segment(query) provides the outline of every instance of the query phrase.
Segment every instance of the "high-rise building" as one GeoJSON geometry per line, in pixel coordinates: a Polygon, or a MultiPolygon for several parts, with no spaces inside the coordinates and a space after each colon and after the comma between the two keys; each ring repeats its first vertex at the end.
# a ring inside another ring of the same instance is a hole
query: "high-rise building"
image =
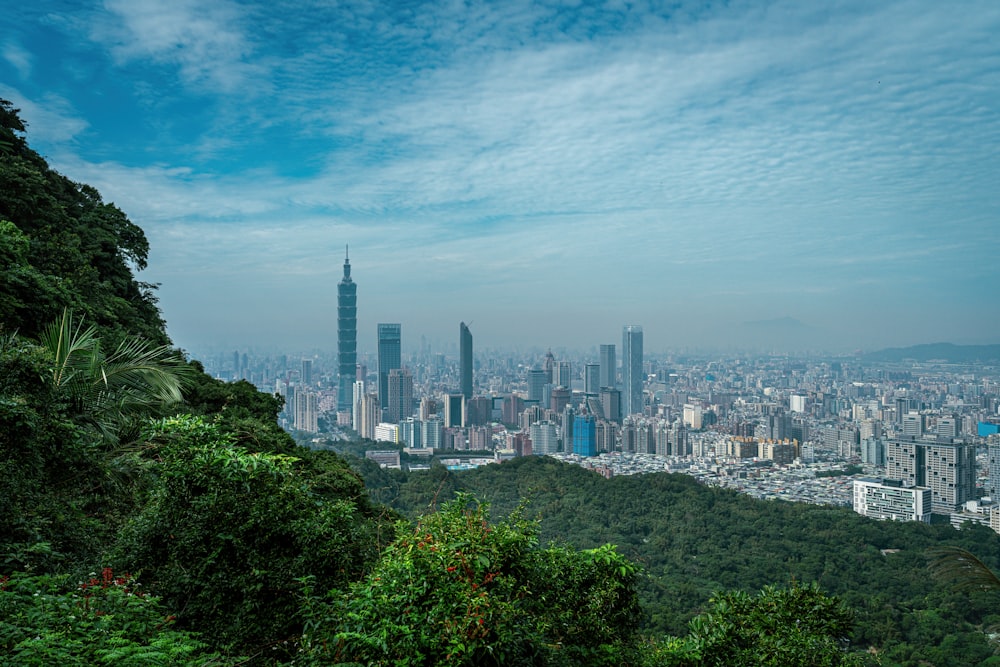
{"type": "Polygon", "coordinates": [[[355,381],[352,386],[353,390],[352,405],[352,428],[360,434],[362,429],[363,402],[365,394],[365,385],[363,381],[355,381]]]}
{"type": "Polygon", "coordinates": [[[390,369],[388,380],[388,395],[387,418],[389,423],[397,423],[412,415],[413,397],[413,379],[409,370],[400,368],[390,369]]]}
{"type": "Polygon", "coordinates": [[[572,437],[572,449],[573,453],[582,456],[596,456],[597,452],[596,425],[596,421],[593,416],[584,414],[585,415],[575,415],[573,420],[572,437]]]}
{"type": "Polygon", "coordinates": [[[469,328],[464,322],[460,322],[460,391],[467,401],[472,397],[473,389],[473,338],[469,328]]]}
{"type": "Polygon", "coordinates": [[[564,387],[568,389],[572,388],[571,367],[570,361],[556,361],[553,366],[551,384],[555,387],[564,387]]]}
{"type": "Polygon", "coordinates": [[[379,405],[384,408],[388,406],[388,378],[391,370],[401,368],[401,325],[397,323],[379,323],[377,327],[378,339],[378,393],[379,405]]]}
{"type": "Polygon", "coordinates": [[[614,344],[600,344],[600,373],[599,380],[601,388],[606,387],[616,387],[616,352],[614,344]]]}
{"type": "Polygon", "coordinates": [[[312,359],[304,358],[301,361],[300,381],[303,386],[310,386],[312,383],[312,359]]]}
{"type": "Polygon", "coordinates": [[[556,426],[553,422],[547,420],[543,420],[531,424],[529,431],[532,444],[532,448],[533,454],[540,455],[545,455],[558,453],[558,430],[556,426]]]}
{"type": "Polygon", "coordinates": [[[465,419],[464,411],[465,403],[464,397],[460,394],[450,394],[445,397],[444,426],[449,428],[463,426],[465,419]]]}
{"type": "Polygon", "coordinates": [[[380,409],[377,395],[373,394],[365,394],[362,399],[361,406],[361,428],[357,429],[362,438],[373,439],[375,436],[375,427],[380,421],[380,409]]]}
{"type": "Polygon", "coordinates": [[[622,370],[622,415],[626,416],[643,412],[643,389],[644,385],[643,364],[643,334],[642,327],[637,325],[625,325],[623,329],[622,370]]]}
{"type": "Polygon", "coordinates": [[[294,415],[293,423],[295,428],[302,431],[314,433],[318,431],[318,398],[315,393],[299,389],[295,392],[294,415]]]}
{"type": "Polygon", "coordinates": [[[356,378],[357,352],[357,286],[351,279],[349,257],[345,248],[345,260],[343,270],[343,277],[338,286],[338,371],[339,375],[338,386],[338,412],[352,410],[353,384],[356,378]]]}
{"type": "Polygon", "coordinates": [[[886,477],[911,486],[925,486],[931,489],[932,511],[939,514],[949,514],[959,508],[967,501],[976,498],[976,472],[975,445],[965,444],[948,444],[918,439],[907,436],[888,440],[886,444],[886,477]]]}
{"type": "Polygon", "coordinates": [[[586,364],[584,374],[584,392],[589,396],[597,396],[600,391],[600,376],[601,366],[598,364],[586,364]]]}
{"type": "Polygon", "coordinates": [[[528,371],[527,377],[528,391],[527,401],[532,401],[543,402],[544,386],[548,383],[550,375],[543,369],[537,368],[533,368],[528,371]]]}
{"type": "Polygon", "coordinates": [[[621,393],[618,389],[611,387],[602,387],[600,393],[601,412],[605,420],[620,423],[622,419],[621,402],[621,393]]]}

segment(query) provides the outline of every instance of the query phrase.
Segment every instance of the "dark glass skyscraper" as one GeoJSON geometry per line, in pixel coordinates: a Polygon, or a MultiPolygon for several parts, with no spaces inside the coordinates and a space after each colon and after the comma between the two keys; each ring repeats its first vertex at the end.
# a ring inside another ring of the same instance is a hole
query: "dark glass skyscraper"
{"type": "Polygon", "coordinates": [[[464,322],[460,322],[460,391],[466,400],[472,398],[473,386],[473,338],[469,328],[464,322]]]}
{"type": "Polygon", "coordinates": [[[643,388],[644,384],[643,365],[643,336],[642,327],[637,325],[626,325],[623,329],[622,362],[622,415],[626,416],[643,412],[643,388]]]}
{"type": "Polygon", "coordinates": [[[388,387],[389,371],[401,368],[401,325],[397,323],[379,323],[377,327],[378,339],[378,376],[379,382],[378,391],[379,405],[384,408],[389,405],[388,387]]]}
{"type": "Polygon", "coordinates": [[[353,400],[353,384],[356,374],[357,350],[357,287],[350,275],[349,257],[345,247],[344,275],[338,286],[338,370],[339,374],[337,411],[351,411],[353,400]]]}

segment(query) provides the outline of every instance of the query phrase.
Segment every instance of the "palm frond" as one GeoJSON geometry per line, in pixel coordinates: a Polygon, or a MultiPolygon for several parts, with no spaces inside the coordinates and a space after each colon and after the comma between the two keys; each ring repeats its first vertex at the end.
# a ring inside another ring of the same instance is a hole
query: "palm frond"
{"type": "Polygon", "coordinates": [[[75,322],[71,311],[64,309],[61,317],[44,328],[38,341],[53,357],[53,382],[55,387],[60,388],[66,387],[79,380],[81,375],[87,375],[93,361],[93,352],[98,345],[97,330],[93,325],[84,328],[82,320],[75,322]]]}
{"type": "Polygon", "coordinates": [[[934,576],[951,585],[957,590],[970,591],[1000,591],[1000,578],[987,566],[969,551],[958,547],[948,546],[929,548],[926,553],[930,559],[929,564],[929,569],[934,576]]]}

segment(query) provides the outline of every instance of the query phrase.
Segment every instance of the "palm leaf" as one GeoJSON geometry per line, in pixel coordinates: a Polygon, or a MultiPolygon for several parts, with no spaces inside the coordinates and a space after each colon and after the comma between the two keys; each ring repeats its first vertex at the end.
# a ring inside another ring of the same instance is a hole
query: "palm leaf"
{"type": "Polygon", "coordinates": [[[1000,591],[1000,578],[988,566],[967,550],[951,546],[929,548],[927,552],[930,559],[929,567],[933,575],[943,581],[952,585],[956,590],[971,591],[1000,591]]]}

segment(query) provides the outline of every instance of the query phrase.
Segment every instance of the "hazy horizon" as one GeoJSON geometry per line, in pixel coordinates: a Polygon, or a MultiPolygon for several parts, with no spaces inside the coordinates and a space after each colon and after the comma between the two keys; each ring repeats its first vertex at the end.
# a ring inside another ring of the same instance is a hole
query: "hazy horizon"
{"type": "Polygon", "coordinates": [[[620,340],[623,324],[643,325],[646,350],[775,347],[841,352],[935,342],[1000,343],[1000,225],[1000,4],[985,1],[953,6],[921,0],[878,3],[737,2],[724,7],[691,2],[668,9],[583,2],[572,8],[533,2],[398,6],[376,3],[113,0],[86,6],[59,0],[9,7],[0,39],[0,95],[21,109],[30,145],[72,180],[91,184],[145,230],[151,246],[148,268],[138,279],[161,284],[159,302],[175,345],[187,349],[247,345],[331,349],[336,347],[336,289],[348,243],[358,299],[359,349],[372,349],[376,322],[401,322],[404,342],[457,340],[459,321],[472,322],[477,347],[585,348],[620,340]]]}

